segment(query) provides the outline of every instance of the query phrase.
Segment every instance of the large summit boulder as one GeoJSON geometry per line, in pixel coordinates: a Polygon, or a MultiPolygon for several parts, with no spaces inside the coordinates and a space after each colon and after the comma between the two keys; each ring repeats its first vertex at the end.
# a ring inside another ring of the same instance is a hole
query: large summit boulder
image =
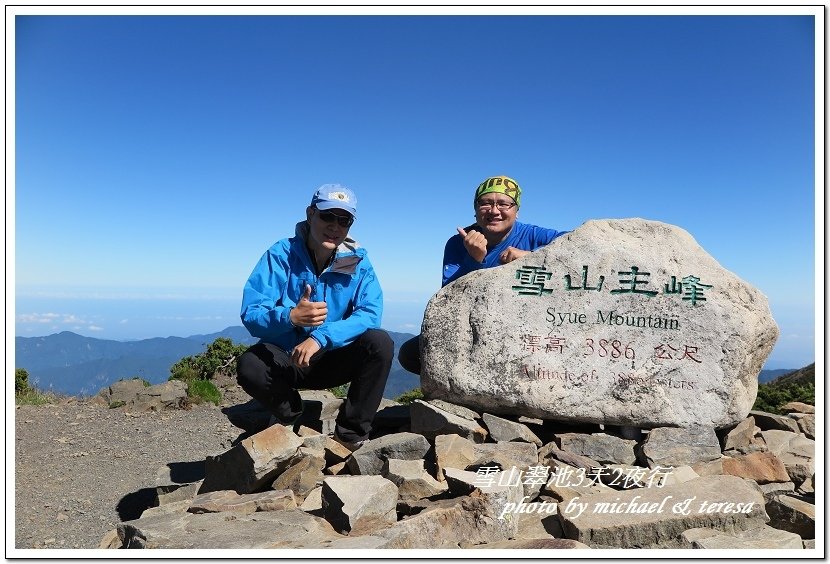
{"type": "Polygon", "coordinates": [[[439,290],[427,304],[422,331],[422,388],[427,399],[444,399],[486,412],[649,428],[702,425],[719,428],[735,425],[746,417],[756,397],[759,371],[775,344],[779,332],[764,295],[717,263],[687,232],[673,225],[640,219],[592,220],[540,249],[506,265],[471,273],[439,290]]]}

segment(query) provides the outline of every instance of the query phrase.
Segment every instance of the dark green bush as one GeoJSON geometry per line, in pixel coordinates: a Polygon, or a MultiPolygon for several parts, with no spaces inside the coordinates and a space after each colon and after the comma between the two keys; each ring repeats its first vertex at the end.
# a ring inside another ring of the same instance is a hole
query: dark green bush
{"type": "Polygon", "coordinates": [[[775,414],[782,414],[781,407],[786,403],[795,401],[815,405],[815,387],[813,383],[798,384],[779,385],[773,384],[759,384],[756,400],[752,409],[775,414]]]}
{"type": "Polygon", "coordinates": [[[29,376],[28,371],[22,368],[17,368],[15,371],[15,394],[27,391],[29,388],[28,378],[29,376]]]}
{"type": "Polygon", "coordinates": [[[196,355],[183,358],[172,366],[170,379],[180,379],[186,381],[195,379],[208,380],[212,379],[218,374],[235,374],[235,360],[247,349],[247,345],[235,345],[229,338],[219,337],[207,347],[206,351],[196,355]]]}
{"type": "Polygon", "coordinates": [[[343,399],[347,397],[350,383],[347,383],[327,390],[332,393],[335,397],[343,399]]]}
{"type": "Polygon", "coordinates": [[[414,389],[406,392],[397,397],[395,400],[399,403],[407,405],[418,399],[424,399],[423,391],[419,388],[414,389]]]}

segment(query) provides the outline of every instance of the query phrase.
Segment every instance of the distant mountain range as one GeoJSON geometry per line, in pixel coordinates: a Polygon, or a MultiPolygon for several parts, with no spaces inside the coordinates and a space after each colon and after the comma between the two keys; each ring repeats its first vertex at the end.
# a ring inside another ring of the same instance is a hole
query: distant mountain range
{"type": "MultiPolygon", "coordinates": [[[[179,337],[154,338],[134,341],[106,340],[86,337],[67,331],[42,337],[15,337],[15,366],[29,371],[29,381],[38,388],[67,395],[82,396],[94,395],[101,389],[120,379],[140,377],[153,384],[164,382],[169,378],[171,366],[184,357],[202,353],[217,337],[226,337],[239,344],[253,344],[257,342],[243,326],[231,326],[217,333],[179,337]]],[[[395,345],[395,356],[383,397],[391,399],[420,386],[420,377],[402,368],[397,359],[397,351],[403,343],[415,335],[389,331],[395,345]]],[[[794,369],[761,370],[758,382],[766,383],[795,371],[794,369]]]]}
{"type": "MultiPolygon", "coordinates": [[[[117,341],[85,337],[68,331],[41,337],[15,337],[15,367],[28,370],[30,383],[41,390],[50,390],[64,395],[83,396],[94,395],[101,389],[120,379],[140,377],[155,385],[168,380],[170,367],[182,358],[202,353],[217,337],[226,337],[239,344],[253,344],[258,341],[243,326],[233,326],[216,333],[181,337],[154,338],[132,341],[117,341]]],[[[389,332],[395,344],[395,358],[383,396],[392,399],[405,392],[420,386],[420,377],[404,370],[397,361],[397,349],[413,334],[389,332]]]]}

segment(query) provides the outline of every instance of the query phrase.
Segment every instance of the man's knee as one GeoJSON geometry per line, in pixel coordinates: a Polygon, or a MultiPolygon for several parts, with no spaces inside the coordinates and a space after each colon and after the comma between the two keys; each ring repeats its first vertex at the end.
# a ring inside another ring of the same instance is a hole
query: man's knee
{"type": "Polygon", "coordinates": [[[391,338],[386,331],[379,329],[369,329],[360,336],[359,341],[372,355],[376,355],[382,358],[391,360],[394,354],[394,344],[391,338]]]}
{"type": "Polygon", "coordinates": [[[236,368],[236,372],[237,382],[241,384],[251,380],[255,374],[262,372],[265,367],[261,359],[251,347],[246,351],[237,359],[236,368]]]}
{"type": "Polygon", "coordinates": [[[402,344],[398,352],[398,359],[403,368],[408,371],[416,374],[420,374],[420,336],[416,336],[402,344]]]}
{"type": "Polygon", "coordinates": [[[244,383],[262,380],[267,373],[279,368],[277,360],[273,352],[267,347],[265,343],[259,343],[252,346],[243,353],[237,360],[236,366],[237,382],[244,387],[244,383]]]}

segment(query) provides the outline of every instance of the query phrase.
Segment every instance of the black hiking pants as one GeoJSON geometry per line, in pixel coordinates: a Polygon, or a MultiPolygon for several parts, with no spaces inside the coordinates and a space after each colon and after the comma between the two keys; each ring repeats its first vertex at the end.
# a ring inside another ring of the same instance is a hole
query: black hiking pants
{"type": "Polygon", "coordinates": [[[341,348],[319,351],[311,358],[310,367],[299,368],[294,365],[289,354],[274,344],[262,342],[250,347],[237,361],[237,381],[246,392],[270,410],[279,423],[290,424],[302,413],[302,401],[297,389],[327,389],[350,382],[349,391],[336,420],[336,433],[346,441],[360,441],[368,438],[373,420],[379,406],[389,373],[394,353],[394,345],[388,334],[381,329],[369,329],[353,342],[341,348]]]}

